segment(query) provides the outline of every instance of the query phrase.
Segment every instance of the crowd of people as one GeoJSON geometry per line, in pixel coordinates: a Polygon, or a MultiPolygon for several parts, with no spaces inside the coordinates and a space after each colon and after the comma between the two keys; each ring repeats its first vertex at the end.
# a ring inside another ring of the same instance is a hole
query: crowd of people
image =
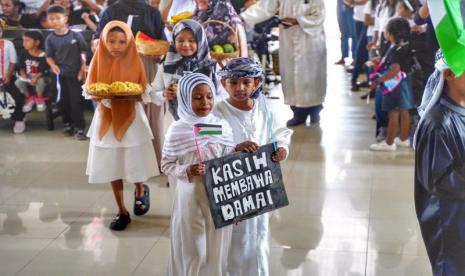
{"type": "MultiPolygon", "coordinates": [[[[146,180],[163,173],[168,176],[173,195],[170,256],[167,275],[269,275],[270,234],[268,213],[240,222],[236,225],[215,229],[203,182],[205,167],[203,161],[221,157],[234,152],[256,152],[261,145],[275,143],[272,161],[283,162],[289,154],[292,128],[307,123],[318,124],[326,93],[326,39],[323,25],[326,11],[323,0],[235,0],[169,0],[159,11],[160,1],[130,0],[103,1],[85,0],[1,0],[0,29],[22,31],[22,47],[17,49],[9,39],[0,39],[1,86],[14,100],[11,118],[14,122],[13,132],[18,135],[26,130],[25,115],[33,110],[44,111],[48,100],[57,102],[63,122],[63,133],[79,140],[90,140],[86,173],[91,184],[111,183],[118,211],[109,228],[114,231],[124,231],[131,221],[130,213],[124,202],[124,181],[135,185],[133,213],[139,217],[150,210],[150,190],[146,180]],[[279,64],[285,103],[290,106],[294,116],[283,125],[269,107],[262,91],[265,78],[264,69],[250,54],[249,44],[252,27],[275,16],[279,17],[279,53],[281,57],[279,64]],[[88,88],[97,83],[111,84],[118,81],[139,84],[143,89],[143,95],[113,98],[91,97],[88,88]],[[141,53],[136,46],[135,35],[139,32],[170,45],[165,55],[149,55],[141,53]],[[225,59],[214,58],[212,47],[227,42],[231,36],[235,37],[237,57],[225,59]],[[192,128],[198,124],[222,127],[220,135],[195,137],[192,128]],[[84,114],[86,100],[95,107],[91,124],[87,126],[84,114]],[[192,17],[173,24],[170,16],[190,12],[192,17]],[[174,121],[165,133],[164,118],[168,113],[174,121]],[[82,30],[93,33],[92,41],[85,41],[82,30]],[[52,30],[46,38],[40,29],[52,30]]],[[[429,202],[437,195],[433,186],[451,184],[440,182],[448,172],[452,183],[463,179],[463,164],[453,165],[454,153],[460,157],[463,143],[453,149],[450,134],[463,128],[460,118],[465,112],[455,104],[463,99],[463,76],[449,69],[444,58],[440,57],[433,77],[439,80],[427,86],[428,79],[435,69],[435,53],[439,49],[426,0],[338,0],[336,10],[341,34],[341,57],[336,64],[345,66],[351,77],[351,90],[355,92],[366,86],[370,91],[361,98],[374,98],[376,126],[374,133],[378,142],[368,147],[374,151],[394,151],[399,147],[410,147],[419,117],[418,111],[425,89],[436,85],[432,102],[421,119],[416,143],[421,149],[417,162],[417,209],[424,238],[437,245],[437,236],[426,223],[435,218],[426,218],[420,213],[433,207],[429,202]],[[445,119],[453,122],[452,131],[436,133],[445,119]],[[448,162],[436,163],[432,155],[441,157],[448,162]],[[452,109],[443,120],[438,114],[452,109]],[[346,60],[351,52],[352,62],[346,60]]],[[[440,261],[434,248],[427,247],[432,264],[440,261]]],[[[449,199],[454,196],[445,189],[442,193],[449,199]]],[[[7,110],[6,102],[0,102],[2,110],[7,110]]]]}
{"type": "Polygon", "coordinates": [[[351,74],[351,91],[359,91],[361,87],[368,87],[370,92],[360,97],[364,100],[368,97],[375,98],[376,136],[377,142],[369,147],[372,151],[394,151],[399,147],[411,147],[413,133],[419,118],[416,109],[420,104],[427,80],[433,71],[435,53],[439,48],[429,14],[428,6],[426,1],[414,0],[339,0],[337,8],[338,20],[341,33],[341,58],[336,64],[345,65],[347,72],[351,74]],[[351,63],[345,64],[350,52],[353,59],[351,63]]]}
{"type": "Polygon", "coordinates": [[[146,91],[141,99],[128,98],[111,100],[92,98],[99,102],[89,131],[90,143],[87,171],[90,183],[111,183],[119,211],[110,225],[111,230],[123,231],[132,220],[123,200],[123,180],[135,183],[133,211],[135,215],[145,215],[150,207],[150,189],[144,183],[147,179],[162,172],[170,177],[170,186],[173,190],[173,210],[171,216],[171,249],[167,275],[268,275],[269,233],[268,218],[266,214],[242,222],[238,225],[215,229],[204,186],[202,185],[205,166],[201,161],[221,157],[233,152],[255,152],[259,146],[272,142],[276,142],[276,150],[272,158],[277,163],[287,158],[292,131],[277,121],[272,111],[267,109],[264,97],[260,90],[263,83],[263,71],[259,63],[244,56],[248,54],[247,45],[243,45],[238,58],[227,61],[220,67],[209,53],[213,39],[218,39],[217,33],[223,35],[226,30],[222,28],[205,28],[201,23],[211,20],[223,20],[235,26],[239,37],[245,38],[243,24],[229,1],[198,1],[192,19],[183,20],[169,29],[171,45],[168,52],[161,61],[159,56],[140,57],[136,50],[133,33],[140,29],[154,37],[164,38],[160,28],[152,32],[144,26],[153,27],[160,17],[155,13],[142,16],[148,23],[140,21],[138,26],[126,24],[120,9],[110,7],[105,11],[101,22],[107,23],[98,28],[100,42],[90,65],[85,87],[99,82],[129,81],[140,84],[146,91]],[[160,161],[152,142],[157,127],[151,127],[162,116],[165,105],[175,121],[170,126],[165,136],[160,161]],[[195,137],[192,129],[197,124],[221,126],[221,135],[195,137]],[[142,102],[152,102],[151,110],[144,110],[142,102]]]}
{"type": "Polygon", "coordinates": [[[352,74],[352,91],[358,91],[363,85],[370,89],[369,93],[361,98],[375,97],[376,134],[379,142],[370,146],[371,151],[394,151],[399,147],[409,147],[413,144],[415,152],[415,178],[414,189],[415,209],[422,236],[431,265],[433,275],[465,275],[465,266],[462,261],[465,245],[463,230],[465,183],[463,150],[465,143],[465,64],[464,60],[465,48],[461,38],[465,29],[465,1],[374,0],[339,0],[337,10],[341,35],[341,58],[335,64],[346,65],[348,72],[352,74]],[[344,64],[351,50],[353,59],[352,64],[344,64]],[[359,82],[359,77],[363,71],[368,75],[359,82]]]}
{"type": "Polygon", "coordinates": [[[319,122],[326,90],[326,49],[323,25],[325,12],[323,0],[302,1],[252,0],[170,0],[162,10],[157,9],[161,1],[129,0],[105,1],[81,0],[39,0],[35,1],[1,0],[1,29],[22,31],[22,47],[17,48],[7,39],[0,39],[3,88],[15,99],[15,108],[11,118],[15,123],[12,131],[18,135],[26,130],[25,115],[35,108],[41,113],[47,100],[56,101],[63,121],[63,133],[79,140],[90,140],[86,173],[91,184],[111,183],[118,212],[108,227],[115,232],[125,230],[131,221],[130,212],[124,202],[124,181],[135,185],[132,212],[139,217],[150,210],[150,189],[147,180],[162,173],[168,176],[170,188],[173,192],[173,210],[171,216],[171,256],[168,268],[168,275],[269,275],[270,232],[268,214],[263,214],[231,226],[215,229],[202,182],[205,171],[203,161],[224,156],[234,152],[256,152],[261,145],[274,143],[273,162],[282,162],[288,157],[292,131],[288,128],[305,123],[309,116],[313,125],[319,122]],[[268,20],[278,13],[280,18],[280,55],[295,57],[279,61],[286,103],[292,107],[295,116],[285,124],[280,122],[268,106],[262,90],[265,79],[264,69],[255,58],[249,58],[250,32],[255,24],[268,20]],[[139,84],[144,90],[141,96],[106,98],[91,95],[88,90],[94,84],[119,82],[139,84]],[[139,31],[156,40],[169,41],[169,51],[163,55],[146,55],[137,48],[135,36],[139,31]],[[226,59],[214,58],[211,47],[223,43],[234,36],[237,55],[226,59]],[[193,127],[197,124],[221,126],[221,135],[193,137],[193,127]],[[93,121],[87,126],[84,114],[86,102],[94,105],[93,121]],[[169,19],[173,15],[186,12],[192,13],[192,17],[173,24],[169,19]],[[163,122],[166,114],[174,120],[165,134],[163,122]],[[84,40],[83,30],[94,34],[91,42],[84,40]],[[313,62],[319,63],[319,70],[313,70],[308,66],[313,62]],[[45,38],[41,29],[51,30],[45,38]],[[298,49],[305,49],[297,55],[291,54],[298,49]],[[57,97],[48,91],[56,90],[57,97]],[[296,81],[296,76],[307,82],[296,81]],[[306,67],[310,70],[295,70],[306,67]]]}

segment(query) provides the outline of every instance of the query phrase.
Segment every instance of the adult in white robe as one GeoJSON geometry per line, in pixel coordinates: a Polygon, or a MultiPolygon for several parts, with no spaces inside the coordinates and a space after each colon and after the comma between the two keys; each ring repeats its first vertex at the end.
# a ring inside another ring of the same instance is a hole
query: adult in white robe
{"type": "Polygon", "coordinates": [[[286,125],[295,126],[304,123],[309,115],[312,123],[318,123],[320,119],[319,113],[322,109],[326,93],[326,67],[327,69],[325,34],[323,25],[325,18],[325,8],[323,0],[261,0],[240,15],[246,23],[251,26],[271,18],[279,9],[279,16],[286,25],[280,25],[279,43],[280,69],[284,94],[285,103],[291,106],[295,116],[286,125]]]}

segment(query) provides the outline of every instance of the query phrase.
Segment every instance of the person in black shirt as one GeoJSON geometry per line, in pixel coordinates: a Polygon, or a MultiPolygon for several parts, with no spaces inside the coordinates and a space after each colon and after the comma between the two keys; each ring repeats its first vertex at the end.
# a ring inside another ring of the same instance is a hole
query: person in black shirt
{"type": "Polygon", "coordinates": [[[423,6],[419,9],[415,15],[414,22],[418,25],[422,25],[426,24],[426,45],[425,50],[418,58],[423,70],[426,77],[424,81],[425,86],[429,75],[430,76],[433,73],[434,69],[435,58],[435,54],[439,48],[439,44],[436,38],[434,27],[430,16],[429,15],[429,9],[426,1],[423,6]]]}
{"type": "Polygon", "coordinates": [[[465,210],[465,99],[465,74],[460,72],[454,73],[447,63],[441,52],[438,52],[434,73],[430,76],[425,91],[422,106],[418,109],[422,116],[415,137],[415,208],[425,246],[431,265],[433,275],[437,276],[450,275],[465,275],[465,263],[462,258],[465,254],[465,239],[464,232],[465,210]]]}
{"type": "Polygon", "coordinates": [[[85,53],[87,49],[86,43],[81,34],[68,29],[67,22],[68,18],[64,7],[57,5],[53,5],[48,8],[47,15],[48,20],[54,28],[54,32],[49,35],[46,40],[46,58],[51,70],[57,77],[59,81],[61,94],[59,90],[60,99],[59,103],[65,126],[64,133],[69,136],[75,135],[78,140],[83,140],[87,139],[84,132],[85,125],[84,114],[84,99],[81,93],[81,85],[80,81],[84,80],[86,68],[86,62],[85,53]]]}
{"type": "Polygon", "coordinates": [[[391,45],[386,54],[381,61],[377,68],[377,76],[373,81],[372,88],[383,94],[381,107],[383,112],[388,112],[387,136],[385,141],[371,145],[369,150],[378,151],[395,151],[397,146],[404,147],[410,147],[409,134],[410,136],[410,119],[409,110],[413,108],[413,102],[411,90],[411,85],[407,75],[410,72],[412,59],[410,47],[410,27],[408,21],[403,18],[394,18],[389,21],[384,34],[387,40],[391,45]],[[399,127],[400,120],[400,137],[396,137],[399,127]]]}
{"type": "MultiPolygon", "coordinates": [[[[81,25],[90,30],[94,31],[97,23],[96,17],[90,15],[87,20],[83,16],[83,14],[88,14],[86,15],[93,14],[90,9],[86,8],[75,10],[73,4],[71,0],[51,0],[49,5],[59,5],[64,7],[68,18],[68,26],[77,26],[81,25]]],[[[47,20],[47,14],[43,12],[40,16],[42,28],[53,28],[47,20]]],[[[47,6],[47,4],[44,5],[47,6]]]]}
{"type": "Polygon", "coordinates": [[[4,14],[0,17],[5,21],[8,28],[16,27],[29,28],[39,28],[40,24],[38,18],[33,14],[22,14],[22,11],[26,5],[18,0],[0,0],[0,5],[4,14]]]}
{"type": "Polygon", "coordinates": [[[46,85],[45,78],[46,71],[48,70],[48,65],[45,58],[45,53],[43,50],[44,38],[39,31],[27,31],[23,36],[23,46],[26,51],[20,56],[18,64],[19,77],[15,83],[16,87],[25,95],[26,99],[23,108],[23,112],[30,112],[35,104],[38,112],[41,112],[45,110],[45,101],[44,94],[46,85]],[[30,88],[35,87],[36,96],[32,95],[30,88]]]}
{"type": "Polygon", "coordinates": [[[98,39],[101,32],[108,22],[115,20],[123,21],[128,24],[133,32],[135,36],[139,30],[140,31],[153,38],[158,39],[165,39],[164,32],[164,25],[159,10],[150,6],[143,0],[118,0],[116,3],[108,7],[103,13],[101,17],[96,31],[94,35],[94,39],[98,39]]]}

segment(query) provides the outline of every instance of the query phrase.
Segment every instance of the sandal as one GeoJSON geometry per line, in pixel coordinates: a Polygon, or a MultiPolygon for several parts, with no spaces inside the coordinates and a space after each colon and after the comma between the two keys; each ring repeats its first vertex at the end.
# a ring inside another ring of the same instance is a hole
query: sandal
{"type": "Polygon", "coordinates": [[[149,211],[150,207],[150,191],[148,186],[144,184],[144,193],[143,197],[139,198],[136,197],[137,193],[135,189],[134,194],[134,210],[133,210],[135,215],[140,216],[145,214],[149,211]]]}
{"type": "Polygon", "coordinates": [[[131,221],[129,213],[121,213],[117,215],[111,223],[109,227],[111,230],[120,231],[124,230],[131,221]]]}

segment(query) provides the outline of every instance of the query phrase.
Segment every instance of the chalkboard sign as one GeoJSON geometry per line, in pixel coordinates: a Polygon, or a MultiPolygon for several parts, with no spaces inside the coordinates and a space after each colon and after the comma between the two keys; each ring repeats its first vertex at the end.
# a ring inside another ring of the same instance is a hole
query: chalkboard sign
{"type": "Polygon", "coordinates": [[[204,162],[206,166],[206,173],[204,177],[204,181],[210,204],[211,211],[216,229],[280,208],[289,204],[283,183],[281,168],[279,162],[272,161],[271,157],[274,151],[272,143],[259,148],[256,153],[236,153],[220,158],[211,160],[204,162]]]}

